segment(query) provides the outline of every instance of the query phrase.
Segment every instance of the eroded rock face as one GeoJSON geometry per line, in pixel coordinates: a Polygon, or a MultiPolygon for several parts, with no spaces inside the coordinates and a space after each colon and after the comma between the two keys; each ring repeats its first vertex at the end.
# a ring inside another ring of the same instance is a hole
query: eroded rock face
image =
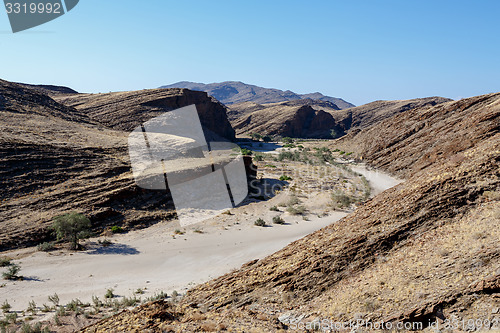
{"type": "Polygon", "coordinates": [[[234,141],[235,133],[228,120],[225,106],[209,96],[204,92],[192,91],[185,89],[152,89],[147,90],[101,94],[83,94],[54,96],[56,100],[67,106],[73,106],[77,110],[94,120],[108,127],[119,130],[130,131],[150,119],[158,116],[165,112],[193,104],[196,104],[201,123],[206,128],[219,136],[234,141]]]}
{"type": "Polygon", "coordinates": [[[264,107],[261,109],[244,115],[233,122],[233,126],[238,134],[259,133],[269,135],[278,135],[284,137],[315,138],[331,138],[332,130],[343,133],[341,128],[330,114],[321,110],[316,110],[309,105],[297,105],[294,103],[286,102],[264,107]]]}

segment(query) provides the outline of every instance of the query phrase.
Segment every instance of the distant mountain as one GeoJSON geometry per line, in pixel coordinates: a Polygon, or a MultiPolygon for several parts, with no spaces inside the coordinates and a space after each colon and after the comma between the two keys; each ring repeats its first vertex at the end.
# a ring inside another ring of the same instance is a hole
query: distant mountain
{"type": "Polygon", "coordinates": [[[186,88],[192,90],[204,91],[226,105],[245,102],[252,102],[260,104],[281,102],[304,99],[311,99],[324,101],[334,103],[340,110],[356,106],[340,98],[326,96],[318,92],[301,95],[288,90],[284,91],[277,89],[265,88],[253,85],[246,84],[238,81],[229,81],[218,83],[205,84],[185,81],[181,81],[173,84],[160,87],[161,88],[186,88]]]}

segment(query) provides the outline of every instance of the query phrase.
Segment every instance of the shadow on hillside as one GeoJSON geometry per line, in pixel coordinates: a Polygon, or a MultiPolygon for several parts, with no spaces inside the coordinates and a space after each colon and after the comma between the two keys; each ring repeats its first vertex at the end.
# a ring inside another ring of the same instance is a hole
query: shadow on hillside
{"type": "Polygon", "coordinates": [[[105,246],[101,246],[88,251],[87,254],[94,255],[112,255],[116,254],[123,255],[135,255],[141,253],[138,250],[125,244],[121,244],[113,243],[112,244],[105,246]]]}

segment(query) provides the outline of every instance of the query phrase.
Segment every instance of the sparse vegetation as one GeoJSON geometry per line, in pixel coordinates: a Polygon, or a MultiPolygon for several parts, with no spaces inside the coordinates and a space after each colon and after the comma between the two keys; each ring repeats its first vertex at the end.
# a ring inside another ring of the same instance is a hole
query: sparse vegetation
{"type": "Polygon", "coordinates": [[[55,249],[55,242],[46,242],[39,244],[37,247],[38,250],[41,251],[47,252],[51,251],[55,249]]]}
{"type": "Polygon", "coordinates": [[[20,266],[16,264],[13,264],[9,266],[6,272],[2,273],[2,277],[7,280],[21,280],[24,278],[23,277],[18,275],[18,274],[21,269],[21,267],[20,266]]]}
{"type": "Polygon", "coordinates": [[[303,214],[306,210],[305,206],[301,205],[297,206],[291,206],[286,209],[286,211],[292,215],[299,215],[303,214]]]}
{"type": "Polygon", "coordinates": [[[59,305],[59,301],[60,301],[59,297],[57,293],[53,293],[55,294],[48,296],[48,300],[52,303],[53,303],[55,307],[59,305]]]}
{"type": "Polygon", "coordinates": [[[266,222],[261,218],[257,219],[254,223],[254,225],[261,227],[262,227],[266,226],[266,222]]]}
{"type": "Polygon", "coordinates": [[[269,210],[272,211],[279,211],[278,207],[276,206],[272,206],[272,208],[271,206],[269,210]]]}
{"type": "Polygon", "coordinates": [[[88,237],[90,230],[91,226],[91,222],[87,217],[82,214],[76,212],[72,212],[62,215],[58,216],[53,219],[54,221],[52,228],[55,232],[58,240],[66,240],[70,242],[70,249],[77,250],[81,248],[78,240],[83,238],[88,237]]]}
{"type": "Polygon", "coordinates": [[[343,193],[339,192],[332,194],[332,204],[334,208],[345,208],[350,206],[353,201],[351,197],[343,193]]]}
{"type": "Polygon", "coordinates": [[[1,308],[3,312],[4,313],[8,313],[10,311],[11,307],[11,306],[6,299],[3,304],[2,302],[1,308]]]}
{"type": "Polygon", "coordinates": [[[179,235],[184,235],[185,233],[186,232],[179,230],[181,229],[175,229],[174,234],[179,235]]]}
{"type": "Polygon", "coordinates": [[[283,220],[280,216],[274,216],[273,219],[272,218],[274,224],[278,224],[282,225],[285,224],[284,218],[283,220]]]}
{"type": "Polygon", "coordinates": [[[124,231],[122,227],[118,226],[112,226],[111,229],[112,233],[122,233],[124,231]]]}
{"type": "Polygon", "coordinates": [[[0,260],[0,267],[6,267],[11,265],[11,259],[10,259],[6,257],[1,257],[0,260]]]}
{"type": "Polygon", "coordinates": [[[289,181],[293,180],[292,178],[286,175],[281,175],[283,176],[280,176],[279,180],[282,181],[289,181]]]}
{"type": "Polygon", "coordinates": [[[107,299],[110,299],[115,297],[114,293],[113,292],[114,290],[110,288],[111,289],[107,289],[107,290],[104,297],[107,299]]]}

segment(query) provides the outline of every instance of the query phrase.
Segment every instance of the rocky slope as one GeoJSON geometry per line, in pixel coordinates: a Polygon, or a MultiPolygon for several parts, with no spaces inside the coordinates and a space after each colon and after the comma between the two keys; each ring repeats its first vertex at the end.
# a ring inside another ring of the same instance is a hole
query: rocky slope
{"type": "Polygon", "coordinates": [[[425,106],[432,106],[452,100],[439,97],[432,97],[419,99],[396,101],[378,101],[357,107],[340,110],[336,105],[330,102],[308,99],[304,99],[279,103],[259,104],[252,102],[239,103],[230,105],[228,116],[238,135],[248,135],[252,133],[308,138],[338,138],[349,132],[356,131],[373,125],[397,114],[425,106]],[[315,109],[317,117],[317,124],[315,128],[310,129],[308,123],[296,115],[296,111],[301,107],[306,110],[315,109]],[[299,128],[301,130],[290,130],[290,127],[299,128]],[[290,125],[283,126],[286,122],[290,125]]]}
{"type": "Polygon", "coordinates": [[[359,129],[366,128],[395,115],[404,112],[426,106],[432,106],[452,100],[441,97],[429,97],[427,98],[420,98],[408,100],[382,101],[377,101],[356,107],[349,108],[341,111],[331,112],[335,119],[339,122],[349,123],[349,129],[359,129]]]}
{"type": "Polygon", "coordinates": [[[314,93],[301,95],[290,91],[284,91],[276,89],[265,88],[236,81],[229,81],[218,83],[205,84],[192,82],[183,81],[164,86],[160,88],[186,88],[191,90],[204,91],[226,105],[245,102],[252,102],[260,104],[267,103],[273,103],[296,100],[303,99],[311,99],[330,102],[340,109],[353,107],[354,105],[339,98],[325,96],[318,92],[314,93]]]}
{"type": "MultiPolygon", "coordinates": [[[[320,109],[316,109],[307,103],[298,103],[294,101],[262,105],[246,103],[243,107],[246,110],[231,109],[229,115],[233,118],[232,123],[233,127],[238,135],[257,133],[269,135],[277,135],[285,137],[318,138],[331,138],[332,130],[338,133],[344,133],[341,124],[337,124],[331,114],[320,109]],[[239,114],[235,117],[235,111],[239,114]],[[249,108],[254,111],[248,111],[249,108]]],[[[242,107],[242,104],[236,106],[242,107]]]]}
{"type": "Polygon", "coordinates": [[[168,193],[138,189],[132,177],[127,145],[128,130],[166,110],[185,105],[198,104],[201,121],[217,134],[231,140],[235,135],[225,115],[225,108],[202,93],[179,89],[116,93],[98,95],[76,94],[55,95],[51,98],[41,90],[0,80],[0,228],[0,251],[10,248],[37,244],[51,238],[48,228],[53,217],[74,210],[79,211],[89,216],[97,232],[107,225],[121,225],[128,228],[170,219],[174,216],[173,206],[168,193]],[[107,115],[111,107],[114,112],[107,115]]]}
{"type": "MultiPolygon", "coordinates": [[[[291,244],[282,250],[264,259],[247,263],[241,269],[194,288],[178,303],[158,301],[118,314],[83,330],[87,332],[101,332],[131,330],[168,331],[275,331],[293,329],[296,322],[362,320],[392,322],[421,323],[424,328],[431,323],[443,324],[446,319],[498,319],[500,303],[500,248],[498,244],[500,213],[500,140],[499,128],[500,94],[492,94],[430,107],[424,107],[391,117],[370,129],[372,137],[383,134],[383,144],[375,143],[384,153],[369,160],[407,178],[405,182],[380,194],[353,213],[340,221],[291,244]],[[427,149],[415,156],[418,147],[427,149]],[[465,138],[463,145],[457,138],[465,138]],[[426,156],[434,156],[429,162],[426,156]]],[[[369,135],[360,136],[368,146],[369,135]]]]}
{"type": "Polygon", "coordinates": [[[386,170],[394,174],[405,177],[424,169],[436,163],[440,163],[453,156],[457,159],[463,158],[459,153],[472,147],[498,133],[500,128],[499,114],[500,102],[500,94],[496,93],[464,99],[416,109],[412,112],[405,112],[394,116],[388,121],[382,121],[371,127],[357,132],[353,132],[337,141],[335,145],[347,151],[352,151],[372,165],[386,170]]]}
{"type": "Polygon", "coordinates": [[[101,94],[83,94],[54,96],[56,100],[65,105],[72,106],[81,113],[98,122],[108,127],[119,130],[130,131],[134,129],[142,123],[165,112],[193,104],[196,104],[201,123],[205,128],[226,139],[233,140],[235,136],[234,132],[227,118],[226,108],[215,99],[208,97],[206,93],[184,89],[151,89],[139,91],[119,92],[101,94]]]}

